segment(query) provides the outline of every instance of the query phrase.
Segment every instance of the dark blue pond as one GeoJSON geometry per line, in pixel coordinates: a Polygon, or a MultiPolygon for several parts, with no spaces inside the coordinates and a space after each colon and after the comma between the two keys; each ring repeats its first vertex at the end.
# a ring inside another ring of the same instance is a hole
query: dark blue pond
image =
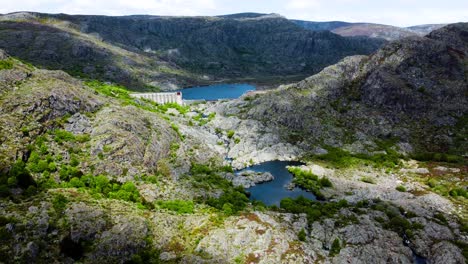
{"type": "Polygon", "coordinates": [[[298,188],[291,190],[286,189],[285,186],[292,182],[293,176],[286,168],[287,165],[295,166],[303,164],[299,162],[277,161],[271,161],[249,167],[242,170],[250,170],[258,172],[270,172],[274,177],[274,181],[259,184],[246,190],[251,193],[250,200],[257,200],[261,201],[267,205],[280,205],[280,201],[285,198],[296,198],[302,195],[306,198],[316,201],[316,197],[311,193],[298,188]]]}
{"type": "Polygon", "coordinates": [[[215,84],[217,85],[203,86],[188,88],[180,90],[182,93],[183,99],[188,100],[207,100],[230,99],[234,99],[239,97],[248,91],[252,90],[256,90],[255,86],[247,84],[215,84]]]}

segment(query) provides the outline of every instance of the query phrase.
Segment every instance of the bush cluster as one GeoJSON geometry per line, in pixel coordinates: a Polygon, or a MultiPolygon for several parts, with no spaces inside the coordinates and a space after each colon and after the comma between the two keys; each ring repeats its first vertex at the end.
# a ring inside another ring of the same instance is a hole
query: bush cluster
{"type": "Polygon", "coordinates": [[[287,212],[292,213],[305,213],[307,216],[309,224],[324,217],[328,218],[332,217],[342,208],[348,207],[348,204],[346,200],[341,200],[338,202],[330,202],[324,203],[310,200],[301,196],[295,199],[289,198],[283,199],[280,203],[280,208],[287,212]]]}
{"type": "Polygon", "coordinates": [[[321,200],[325,199],[323,195],[320,191],[321,188],[328,187],[334,187],[330,180],[326,177],[319,178],[319,177],[308,170],[303,170],[297,167],[288,167],[288,171],[294,175],[294,178],[293,182],[300,187],[312,192],[316,195],[317,199],[321,200]]]}

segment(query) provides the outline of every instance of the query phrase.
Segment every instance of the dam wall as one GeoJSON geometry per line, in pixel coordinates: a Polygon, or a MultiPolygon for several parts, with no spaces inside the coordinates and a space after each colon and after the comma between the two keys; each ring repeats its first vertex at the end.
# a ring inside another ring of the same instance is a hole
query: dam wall
{"type": "Polygon", "coordinates": [[[182,97],[182,92],[166,92],[164,93],[139,93],[129,94],[133,97],[138,98],[142,98],[154,101],[155,102],[161,104],[172,103],[176,103],[180,105],[184,104],[182,97]]]}

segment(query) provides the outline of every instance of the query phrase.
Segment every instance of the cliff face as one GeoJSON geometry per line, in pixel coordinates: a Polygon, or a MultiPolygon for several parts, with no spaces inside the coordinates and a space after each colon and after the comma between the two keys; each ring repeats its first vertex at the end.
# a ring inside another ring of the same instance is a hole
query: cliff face
{"type": "Polygon", "coordinates": [[[397,138],[402,142],[409,143],[418,149],[434,151],[446,151],[450,149],[456,149],[460,152],[466,151],[466,139],[463,135],[466,128],[467,98],[468,87],[467,78],[467,23],[461,23],[448,26],[432,33],[427,37],[414,37],[390,43],[370,56],[360,56],[350,57],[333,66],[328,67],[320,73],[296,84],[269,93],[255,100],[245,117],[268,121],[272,125],[282,126],[286,137],[296,134],[300,135],[299,142],[316,144],[341,146],[345,145],[356,151],[363,151],[365,147],[351,147],[355,143],[360,145],[367,140],[378,138],[382,139],[397,138]]]}
{"type": "Polygon", "coordinates": [[[308,75],[320,71],[324,67],[334,63],[346,56],[357,54],[368,54],[376,50],[384,41],[365,38],[344,38],[329,32],[313,32],[302,28],[290,21],[277,15],[208,17],[171,17],[137,16],[117,17],[54,15],[31,13],[19,13],[2,16],[0,26],[0,46],[12,55],[39,65],[53,69],[62,69],[76,75],[84,74],[93,78],[113,81],[140,88],[148,84],[170,88],[171,84],[181,85],[207,82],[214,79],[231,78],[248,78],[261,79],[266,77],[308,75]],[[199,75],[208,75],[203,78],[199,75]]]}

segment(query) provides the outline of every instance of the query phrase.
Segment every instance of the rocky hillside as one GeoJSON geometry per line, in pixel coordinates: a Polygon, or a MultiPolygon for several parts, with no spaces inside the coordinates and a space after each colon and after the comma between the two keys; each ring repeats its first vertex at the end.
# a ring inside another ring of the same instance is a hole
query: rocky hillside
{"type": "Polygon", "coordinates": [[[0,47],[17,57],[51,69],[63,69],[74,75],[84,74],[93,78],[113,81],[140,88],[146,84],[170,88],[171,84],[182,85],[190,81],[195,84],[220,79],[250,78],[261,79],[269,77],[307,75],[320,71],[324,67],[334,63],[346,56],[357,54],[369,54],[381,45],[383,41],[364,38],[344,38],[329,32],[311,32],[278,15],[268,15],[248,17],[243,16],[207,17],[173,17],[137,16],[117,17],[54,15],[31,13],[15,13],[0,17],[0,47]]]}
{"type": "Polygon", "coordinates": [[[315,145],[344,147],[354,152],[367,152],[377,149],[376,140],[399,142],[398,146],[402,152],[420,151],[439,152],[452,152],[465,155],[467,147],[466,131],[467,99],[468,86],[467,79],[467,53],[468,41],[467,37],[468,24],[462,23],[448,26],[433,32],[426,37],[414,37],[392,42],[370,56],[358,56],[350,57],[301,82],[250,98],[234,109],[241,109],[245,118],[260,120],[270,126],[283,128],[284,139],[310,149],[315,145]]]}
{"type": "MultiPolygon", "coordinates": [[[[249,201],[243,188],[234,186],[232,182],[239,184],[226,156],[246,161],[245,155],[258,155],[257,161],[280,158],[288,151],[293,160],[305,145],[301,142],[288,143],[302,135],[285,133],[287,129],[312,138],[311,134],[304,132],[315,113],[322,119],[324,137],[337,138],[326,130],[334,124],[325,100],[319,101],[320,89],[330,88],[331,96],[342,95],[338,84],[353,79],[332,69],[346,68],[353,77],[358,75],[359,67],[349,64],[352,58],[321,73],[328,76],[321,84],[313,77],[295,86],[229,102],[202,103],[191,106],[162,105],[130,97],[126,88],[95,81],[78,80],[63,72],[40,69],[9,56],[0,49],[0,261],[7,263],[29,263],[34,262],[65,263],[341,263],[352,260],[358,263],[411,263],[420,258],[425,258],[432,263],[464,263],[468,256],[466,214],[466,165],[451,165],[422,167],[411,161],[400,167],[382,167],[366,164],[361,167],[339,168],[333,163],[308,164],[292,169],[297,172],[296,178],[311,177],[296,182],[327,202],[312,201],[301,198],[283,200],[279,206],[268,207],[259,202],[249,201]],[[304,107],[311,102],[322,102],[323,113],[312,112],[314,108],[304,107]],[[231,109],[234,104],[237,112],[225,115],[219,109],[231,109]],[[260,116],[260,111],[272,111],[270,116],[260,116]],[[250,114],[259,120],[240,119],[250,114]],[[307,85],[315,82],[317,91],[307,85]],[[267,118],[279,126],[273,128],[267,118]],[[272,110],[268,110],[264,103],[269,103],[272,110]],[[303,122],[298,121],[299,110],[303,122]]],[[[466,40],[458,33],[464,25],[456,25],[431,35],[443,60],[451,62],[453,89],[459,89],[456,72],[460,53],[466,51],[466,40]],[[453,44],[449,50],[441,44],[448,37],[453,44]],[[453,56],[443,57],[444,52],[454,52],[453,56]]],[[[397,98],[387,101],[377,95],[372,96],[378,106],[365,108],[381,115],[380,121],[390,117],[378,112],[378,108],[420,112],[420,106],[397,98]]],[[[381,57],[370,61],[389,63],[390,46],[378,53],[381,57]]],[[[348,103],[360,100],[350,90],[348,103]]],[[[434,66],[435,74],[448,74],[434,66]]],[[[461,107],[452,99],[453,109],[461,107]]],[[[344,128],[337,126],[338,137],[344,128]]],[[[345,110],[357,112],[363,108],[345,110]]]]}
{"type": "Polygon", "coordinates": [[[0,46],[15,56],[25,61],[50,69],[62,69],[73,75],[77,76],[116,82],[134,89],[145,90],[153,90],[158,88],[167,89],[183,86],[202,81],[200,77],[188,73],[172,63],[168,62],[153,54],[137,52],[104,42],[98,35],[80,33],[77,27],[65,21],[37,17],[27,13],[21,13],[10,16],[0,16],[0,46]]]}

